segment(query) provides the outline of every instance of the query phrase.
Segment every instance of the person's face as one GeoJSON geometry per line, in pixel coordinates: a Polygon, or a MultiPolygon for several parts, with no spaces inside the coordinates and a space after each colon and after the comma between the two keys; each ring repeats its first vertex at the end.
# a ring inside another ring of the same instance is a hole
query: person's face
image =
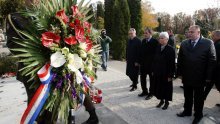
{"type": "Polygon", "coordinates": [[[220,37],[219,37],[214,33],[216,32],[213,32],[211,37],[214,42],[218,41],[219,39],[220,41],[220,37]]]}
{"type": "Polygon", "coordinates": [[[103,36],[107,35],[106,34],[106,31],[102,31],[101,34],[103,36]]]}
{"type": "Polygon", "coordinates": [[[160,36],[159,39],[159,43],[162,45],[166,45],[168,43],[168,39],[166,37],[162,36],[160,36]]]}
{"type": "Polygon", "coordinates": [[[129,36],[130,38],[134,38],[136,35],[134,31],[129,31],[129,36]]]}
{"type": "Polygon", "coordinates": [[[151,34],[147,31],[145,31],[144,34],[145,38],[149,39],[151,36],[151,34]]]}
{"type": "Polygon", "coordinates": [[[199,38],[200,36],[200,31],[193,27],[190,27],[188,32],[188,36],[190,40],[195,40],[199,38]]]}

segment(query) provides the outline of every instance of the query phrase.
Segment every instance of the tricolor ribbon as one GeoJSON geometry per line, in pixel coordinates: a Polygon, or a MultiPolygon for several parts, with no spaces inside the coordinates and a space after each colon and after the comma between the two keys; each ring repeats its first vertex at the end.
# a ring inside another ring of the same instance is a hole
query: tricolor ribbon
{"type": "Polygon", "coordinates": [[[24,113],[20,122],[20,124],[34,124],[34,122],[38,116],[47,99],[48,98],[51,85],[50,83],[53,77],[52,68],[50,65],[51,64],[47,64],[41,68],[38,72],[37,74],[39,78],[42,83],[35,93],[32,99],[24,113]]]}

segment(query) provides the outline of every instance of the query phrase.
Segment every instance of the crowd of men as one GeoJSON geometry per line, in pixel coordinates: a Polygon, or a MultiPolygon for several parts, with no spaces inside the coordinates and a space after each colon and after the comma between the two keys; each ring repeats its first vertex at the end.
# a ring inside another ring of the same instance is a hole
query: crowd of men
{"type": "Polygon", "coordinates": [[[142,93],[137,95],[141,97],[147,96],[144,98],[149,101],[154,95],[160,102],[156,107],[166,110],[169,105],[169,101],[172,101],[173,87],[173,83],[174,77],[178,77],[182,80],[184,92],[184,110],[176,115],[180,117],[192,116],[192,109],[194,104],[194,117],[193,124],[198,124],[203,117],[203,110],[204,102],[209,93],[215,83],[217,90],[220,91],[220,30],[213,31],[212,35],[212,39],[204,38],[201,34],[199,26],[193,24],[186,33],[186,40],[182,41],[180,47],[178,55],[176,51],[176,46],[172,30],[165,32],[161,32],[158,39],[152,38],[153,32],[151,29],[147,28],[144,32],[144,39],[141,41],[136,35],[136,31],[133,27],[129,31],[129,39],[127,44],[126,57],[127,66],[126,73],[132,81],[131,90],[129,91],[135,91],[137,88],[139,74],[141,79],[141,83],[142,93]],[[147,86],[147,74],[149,77],[149,86],[147,86]],[[177,58],[177,65],[176,67],[175,58],[177,58]]]}

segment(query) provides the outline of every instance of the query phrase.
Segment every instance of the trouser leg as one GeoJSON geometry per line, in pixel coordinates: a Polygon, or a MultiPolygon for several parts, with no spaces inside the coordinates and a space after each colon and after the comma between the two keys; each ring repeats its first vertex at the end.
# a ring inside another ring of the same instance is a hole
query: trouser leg
{"type": "Polygon", "coordinates": [[[141,73],[141,86],[143,93],[147,93],[148,92],[147,87],[147,81],[146,83],[147,74],[145,73],[141,73]]]}
{"type": "Polygon", "coordinates": [[[90,111],[95,109],[94,105],[90,97],[91,96],[86,95],[85,97],[84,104],[86,111],[90,111]]]}
{"type": "Polygon", "coordinates": [[[194,109],[195,113],[194,116],[198,118],[203,117],[203,113],[204,101],[204,87],[198,87],[194,88],[194,109]]]}
{"type": "Polygon", "coordinates": [[[154,86],[153,77],[151,73],[147,75],[149,75],[149,85],[150,83],[149,89],[150,93],[148,93],[152,95],[154,90],[154,86]]]}
{"type": "Polygon", "coordinates": [[[185,99],[184,106],[184,111],[189,114],[193,113],[192,112],[193,102],[193,88],[189,86],[185,86],[184,84],[184,95],[185,99]]]}
{"type": "Polygon", "coordinates": [[[106,52],[103,51],[102,54],[102,58],[101,56],[102,60],[102,68],[104,68],[105,70],[106,66],[106,62],[107,64],[106,60],[107,56],[106,57],[106,52]]]}

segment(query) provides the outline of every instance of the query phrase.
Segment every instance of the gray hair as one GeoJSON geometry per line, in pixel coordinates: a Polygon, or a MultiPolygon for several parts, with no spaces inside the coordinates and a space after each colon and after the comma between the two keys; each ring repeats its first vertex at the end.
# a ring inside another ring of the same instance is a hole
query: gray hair
{"type": "Polygon", "coordinates": [[[159,37],[165,37],[165,38],[169,39],[169,34],[166,32],[161,32],[159,35],[159,37]]]}
{"type": "Polygon", "coordinates": [[[220,30],[216,30],[212,32],[215,34],[213,35],[217,35],[215,36],[220,37],[220,30]]]}
{"type": "Polygon", "coordinates": [[[201,30],[199,29],[201,29],[199,25],[193,25],[191,26],[190,27],[190,28],[194,28],[199,31],[201,30]]]}

